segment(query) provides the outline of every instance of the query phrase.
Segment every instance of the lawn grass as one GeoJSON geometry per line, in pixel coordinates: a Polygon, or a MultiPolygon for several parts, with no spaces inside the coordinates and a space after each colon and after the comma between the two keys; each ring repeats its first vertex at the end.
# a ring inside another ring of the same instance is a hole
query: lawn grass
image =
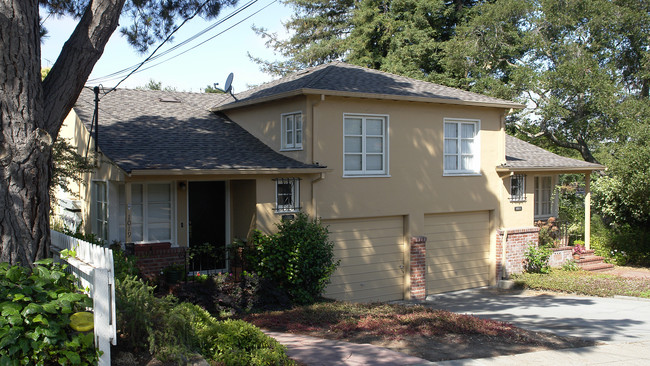
{"type": "Polygon", "coordinates": [[[513,275],[513,278],[516,283],[528,289],[553,291],[600,297],[627,296],[646,298],[650,298],[650,279],[646,278],[629,278],[603,273],[595,273],[584,271],[565,271],[557,269],[553,269],[550,274],[538,274],[528,273],[513,275]]]}

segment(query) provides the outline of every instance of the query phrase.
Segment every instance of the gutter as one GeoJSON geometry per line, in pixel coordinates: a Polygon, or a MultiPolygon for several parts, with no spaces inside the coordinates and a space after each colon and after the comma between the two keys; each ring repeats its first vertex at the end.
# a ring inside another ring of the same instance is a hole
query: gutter
{"type": "Polygon", "coordinates": [[[505,167],[496,167],[496,172],[499,173],[522,172],[547,172],[556,171],[564,173],[571,172],[590,172],[600,170],[606,170],[607,166],[599,165],[595,167],[533,167],[527,168],[505,167]]]}
{"type": "Polygon", "coordinates": [[[217,175],[267,175],[290,174],[318,174],[327,172],[331,172],[334,170],[325,167],[321,168],[294,168],[284,169],[272,168],[250,169],[165,169],[137,170],[132,170],[129,174],[129,176],[194,176],[217,175]]]}
{"type": "Polygon", "coordinates": [[[451,97],[427,97],[403,95],[399,95],[375,93],[366,93],[343,91],[326,90],[320,89],[302,88],[286,92],[274,94],[264,97],[245,100],[227,104],[209,109],[213,112],[224,111],[281,99],[301,95],[323,95],[332,96],[387,100],[418,102],[474,106],[496,108],[503,108],[524,109],[524,105],[517,103],[505,101],[501,103],[497,102],[485,102],[469,100],[465,100],[451,97]]]}

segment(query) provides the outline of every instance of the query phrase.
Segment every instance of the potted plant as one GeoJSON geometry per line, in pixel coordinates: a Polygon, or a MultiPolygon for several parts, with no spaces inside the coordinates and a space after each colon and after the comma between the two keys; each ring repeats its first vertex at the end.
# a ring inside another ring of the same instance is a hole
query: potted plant
{"type": "Polygon", "coordinates": [[[167,267],[163,270],[165,281],[169,284],[174,284],[184,279],[184,275],[185,267],[183,264],[176,264],[167,267]]]}
{"type": "Polygon", "coordinates": [[[575,244],[572,251],[573,255],[573,258],[576,259],[580,259],[581,255],[587,252],[584,245],[578,244],[576,246],[575,244]]]}

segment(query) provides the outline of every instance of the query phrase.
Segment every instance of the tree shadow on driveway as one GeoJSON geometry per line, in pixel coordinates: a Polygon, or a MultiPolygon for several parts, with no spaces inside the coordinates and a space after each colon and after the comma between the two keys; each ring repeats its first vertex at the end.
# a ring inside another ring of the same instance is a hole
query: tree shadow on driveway
{"type": "Polygon", "coordinates": [[[578,337],[591,340],[608,342],[650,340],[650,301],[638,299],[604,298],[580,296],[569,296],[528,291],[500,291],[493,289],[477,289],[458,292],[433,295],[428,297],[424,305],[439,309],[507,322],[525,329],[549,332],[557,335],[578,337]]]}

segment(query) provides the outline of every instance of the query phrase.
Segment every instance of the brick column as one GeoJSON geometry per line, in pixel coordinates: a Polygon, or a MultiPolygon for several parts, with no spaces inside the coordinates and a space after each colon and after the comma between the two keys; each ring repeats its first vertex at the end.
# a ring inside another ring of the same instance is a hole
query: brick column
{"type": "Polygon", "coordinates": [[[538,245],[539,241],[539,227],[529,227],[527,228],[503,229],[497,230],[497,251],[496,255],[497,263],[496,269],[497,273],[497,280],[508,278],[511,274],[523,272],[525,263],[525,252],[530,244],[538,245]],[[507,235],[505,243],[503,239],[505,234],[507,235]]]}
{"type": "Polygon", "coordinates": [[[422,236],[411,237],[410,256],[410,278],[411,284],[410,293],[411,299],[420,300],[424,300],[426,296],[426,243],[427,237],[422,236]]]}

